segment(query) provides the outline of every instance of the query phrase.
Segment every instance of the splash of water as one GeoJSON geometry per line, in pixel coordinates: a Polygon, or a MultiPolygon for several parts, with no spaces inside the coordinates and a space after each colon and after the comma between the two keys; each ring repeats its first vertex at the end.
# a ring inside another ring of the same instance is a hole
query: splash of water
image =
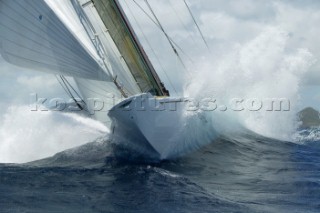
{"type": "MultiPolygon", "coordinates": [[[[277,28],[268,28],[252,41],[234,47],[229,53],[218,58],[213,58],[209,56],[203,56],[193,68],[195,72],[191,82],[185,90],[184,96],[198,99],[210,97],[216,99],[219,105],[227,106],[233,98],[262,100],[272,98],[285,98],[290,100],[292,108],[286,112],[273,112],[264,110],[256,111],[245,110],[240,112],[229,110],[217,110],[213,112],[204,113],[206,122],[213,125],[218,133],[230,132],[244,127],[262,135],[279,139],[288,139],[294,130],[296,113],[294,107],[299,100],[300,80],[314,61],[311,53],[305,49],[299,49],[293,50],[288,47],[289,38],[287,33],[277,28]]],[[[107,128],[100,123],[74,114],[65,114],[50,112],[31,112],[29,107],[23,106],[16,106],[8,109],[0,124],[0,162],[21,163],[48,157],[58,152],[92,141],[108,132],[107,128]]],[[[195,127],[204,128],[202,124],[191,123],[193,116],[202,116],[202,114],[191,113],[192,115],[186,116],[185,129],[182,135],[187,138],[186,143],[178,147],[172,147],[172,150],[179,150],[183,146],[202,146],[204,141],[210,142],[212,135],[199,134],[195,127]],[[204,138],[201,142],[198,138],[204,138]],[[196,140],[200,144],[194,144],[196,140]]]]}
{"type": "Polygon", "coordinates": [[[311,127],[313,128],[303,129],[301,130],[296,132],[294,135],[294,142],[298,143],[299,144],[311,143],[320,142],[320,127],[311,127]]]}
{"type": "Polygon", "coordinates": [[[51,156],[58,152],[71,148],[85,144],[94,140],[98,137],[107,134],[109,130],[103,124],[89,118],[86,118],[76,114],[61,113],[48,111],[46,112],[32,112],[28,106],[11,106],[6,112],[1,120],[0,127],[0,163],[23,163],[51,156]]]}
{"type": "Polygon", "coordinates": [[[285,99],[289,101],[291,107],[289,111],[269,111],[264,108],[260,110],[254,111],[248,110],[245,106],[243,111],[225,110],[219,108],[210,114],[216,129],[223,131],[234,130],[235,124],[240,125],[259,134],[269,137],[280,139],[290,139],[296,127],[296,107],[299,100],[300,82],[303,76],[314,62],[312,54],[307,49],[297,49],[293,50],[287,45],[290,38],[286,32],[276,27],[268,27],[259,35],[253,40],[235,47],[227,54],[217,58],[213,58],[210,56],[203,56],[193,68],[196,72],[194,74],[190,84],[185,88],[185,96],[197,99],[206,98],[213,98],[217,100],[218,106],[230,106],[230,101],[235,98],[244,100],[257,100],[261,101],[273,99],[285,99]]]}

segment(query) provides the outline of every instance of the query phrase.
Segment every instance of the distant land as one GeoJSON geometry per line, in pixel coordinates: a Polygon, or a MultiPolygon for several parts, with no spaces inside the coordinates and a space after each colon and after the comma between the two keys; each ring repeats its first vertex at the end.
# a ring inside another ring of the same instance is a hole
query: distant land
{"type": "Polygon", "coordinates": [[[320,126],[320,112],[311,107],[307,107],[298,113],[299,118],[302,123],[300,127],[303,128],[307,128],[316,126],[320,126]]]}

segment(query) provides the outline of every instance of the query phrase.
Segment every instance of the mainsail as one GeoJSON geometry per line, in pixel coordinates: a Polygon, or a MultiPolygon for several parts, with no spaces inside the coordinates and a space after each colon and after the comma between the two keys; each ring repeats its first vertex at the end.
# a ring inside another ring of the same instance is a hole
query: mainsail
{"type": "Polygon", "coordinates": [[[85,39],[80,40],[74,33],[81,34],[79,30],[81,26],[77,26],[77,22],[73,21],[72,25],[75,30],[73,31],[68,27],[68,23],[62,21],[62,18],[57,15],[44,1],[34,0],[23,1],[15,0],[2,0],[0,3],[0,24],[1,28],[0,33],[0,46],[1,56],[8,62],[22,67],[45,72],[102,81],[111,81],[113,77],[103,69],[100,64],[99,59],[89,48],[89,46],[84,43],[85,39]]]}
{"type": "Polygon", "coordinates": [[[102,109],[96,109],[95,105],[91,106],[87,102],[87,110],[99,120],[108,123],[107,113],[109,109],[125,97],[147,92],[159,96],[169,96],[169,92],[164,86],[149,60],[122,9],[120,3],[116,0],[0,0],[0,49],[2,57],[8,62],[22,67],[45,72],[73,77],[81,93],[83,100],[93,99],[103,103],[102,109]]]}

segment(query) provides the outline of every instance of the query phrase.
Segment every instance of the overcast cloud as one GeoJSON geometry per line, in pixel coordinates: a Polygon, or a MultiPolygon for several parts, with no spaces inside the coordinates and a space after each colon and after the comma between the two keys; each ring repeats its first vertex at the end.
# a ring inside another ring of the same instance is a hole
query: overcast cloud
{"type": "MultiPolygon", "coordinates": [[[[278,27],[289,35],[287,51],[293,51],[300,48],[306,48],[314,55],[315,59],[320,59],[320,44],[319,40],[320,30],[317,26],[320,21],[320,1],[299,1],[273,0],[267,1],[245,0],[231,0],[227,1],[223,0],[187,0],[210,46],[212,54],[220,55],[229,52],[231,48],[238,44],[242,44],[253,39],[268,27],[278,27]]],[[[182,1],[164,0],[161,1],[149,0],[159,18],[171,37],[193,58],[197,59],[197,57],[204,55],[205,50],[204,46],[201,42],[200,37],[182,1]]],[[[165,39],[159,37],[159,32],[154,25],[145,15],[141,14],[141,10],[131,1],[126,2],[131,2],[130,7],[134,12],[136,16],[145,33],[155,48],[160,52],[163,63],[167,63],[167,67],[173,64],[173,60],[168,60],[173,57],[165,57],[171,54],[163,50],[165,39]]],[[[305,76],[305,84],[320,84],[320,61],[316,61],[305,76]]],[[[137,1],[148,12],[143,0],[137,1]]],[[[140,28],[136,27],[137,33],[141,35],[140,28]]],[[[171,50],[166,45],[167,51],[171,50]]],[[[136,23],[131,17],[133,24],[136,23]]]]}
{"type": "MultiPolygon", "coordinates": [[[[320,22],[320,1],[314,0],[267,0],[187,0],[210,47],[210,53],[206,48],[182,0],[148,0],[169,35],[183,50],[179,52],[184,62],[190,68],[195,66],[191,65],[204,58],[208,60],[220,60],[222,55],[227,55],[237,47],[253,40],[267,29],[273,27],[280,29],[288,35],[285,52],[294,54],[299,49],[306,49],[313,55],[314,61],[303,76],[303,84],[308,85],[320,85],[320,30],[318,26],[320,22]]],[[[194,70],[185,71],[170,47],[166,39],[150,20],[137,6],[132,0],[126,0],[122,4],[154,65],[167,86],[172,92],[174,86],[180,93],[183,89],[187,76],[191,77],[194,70]],[[174,85],[171,85],[164,72],[165,71],[174,85]],[[156,52],[157,59],[153,53],[156,52]]],[[[7,102],[29,104],[29,94],[33,92],[40,93],[44,96],[63,96],[63,92],[56,80],[50,75],[29,71],[11,66],[0,60],[0,96],[2,105],[7,102]]],[[[136,0],[147,12],[151,15],[143,0],[136,0]]],[[[211,71],[214,75],[214,66],[211,71]]]]}

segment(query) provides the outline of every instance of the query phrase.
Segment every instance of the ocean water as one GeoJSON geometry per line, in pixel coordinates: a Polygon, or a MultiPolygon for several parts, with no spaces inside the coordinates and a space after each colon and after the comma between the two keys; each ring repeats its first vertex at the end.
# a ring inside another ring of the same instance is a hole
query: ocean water
{"type": "Polygon", "coordinates": [[[158,162],[130,149],[128,145],[109,140],[107,128],[95,121],[72,114],[58,114],[51,112],[31,113],[29,108],[24,106],[15,106],[3,114],[0,121],[0,163],[0,205],[0,212],[140,212],[172,212],[176,213],[197,212],[273,212],[320,212],[320,129],[316,128],[296,130],[296,115],[300,92],[301,80],[314,61],[312,54],[306,49],[292,49],[288,33],[275,27],[268,28],[252,40],[230,49],[227,54],[219,54],[219,57],[203,56],[197,60],[190,74],[192,78],[186,78],[187,83],[183,96],[196,99],[215,98],[219,106],[228,106],[228,101],[234,98],[253,99],[262,101],[267,98],[288,98],[292,104],[291,111],[271,112],[267,110],[235,112],[229,110],[220,113],[216,111],[205,115],[206,120],[212,123],[212,129],[207,129],[207,134],[214,133],[215,139],[203,141],[197,134],[200,124],[189,123],[188,116],[183,124],[191,129],[184,137],[195,138],[194,143],[203,145],[201,149],[176,159],[158,162]]]}
{"type": "Polygon", "coordinates": [[[175,160],[159,162],[154,162],[120,145],[109,141],[102,137],[95,141],[86,145],[59,153],[52,157],[46,159],[25,164],[1,164],[0,169],[0,212],[151,212],[276,212],[319,212],[320,206],[320,128],[302,130],[296,134],[296,142],[276,140],[260,136],[251,132],[244,132],[227,137],[222,136],[200,150],[175,160]]]}

